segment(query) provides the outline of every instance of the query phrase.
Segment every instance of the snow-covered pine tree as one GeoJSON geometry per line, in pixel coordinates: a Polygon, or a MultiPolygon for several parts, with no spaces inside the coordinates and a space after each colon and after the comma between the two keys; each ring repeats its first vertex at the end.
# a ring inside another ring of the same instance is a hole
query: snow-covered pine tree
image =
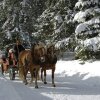
{"type": "Polygon", "coordinates": [[[71,1],[73,0],[47,0],[46,4],[47,6],[47,8],[37,20],[39,24],[37,25],[38,29],[37,27],[38,31],[32,35],[37,37],[34,38],[39,38],[39,40],[44,41],[42,40],[52,42],[56,44],[56,46],[64,49],[65,47],[66,49],[71,38],[69,38],[74,32],[74,24],[72,22],[73,12],[73,8],[74,8],[72,4],[71,6],[71,1]]]}
{"type": "Polygon", "coordinates": [[[98,0],[78,0],[78,1],[75,6],[77,12],[74,18],[75,19],[73,20],[78,22],[77,28],[76,26],[75,34],[78,45],[76,48],[76,57],[83,59],[90,59],[92,56],[93,58],[93,54],[96,58],[96,55],[95,55],[100,49],[100,1],[98,0]]]}
{"type": "Polygon", "coordinates": [[[3,4],[2,7],[6,14],[5,16],[6,18],[5,17],[5,22],[2,23],[2,27],[4,35],[3,33],[3,44],[5,45],[11,42],[11,43],[15,41],[14,40],[16,36],[16,35],[19,31],[19,14],[20,8],[19,10],[20,6],[19,8],[20,4],[19,0],[3,0],[2,3],[3,4]],[[13,33],[15,34],[12,34],[13,33]]]}
{"type": "Polygon", "coordinates": [[[1,41],[3,41],[3,37],[2,26],[5,21],[6,21],[7,13],[6,14],[7,11],[3,9],[3,0],[1,0],[0,3],[0,48],[4,47],[3,46],[3,42],[1,41]]]}
{"type": "Polygon", "coordinates": [[[16,40],[13,40],[14,39],[17,37],[17,38],[21,38],[24,42],[25,41],[29,42],[29,35],[36,30],[35,29],[36,20],[40,14],[42,14],[43,11],[45,7],[44,4],[45,6],[45,0],[2,0],[3,10],[7,11],[6,12],[5,20],[2,25],[1,24],[4,34],[5,32],[4,37],[4,41],[7,40],[10,42],[11,41],[12,43],[12,40],[14,41],[13,42],[16,40]]]}
{"type": "Polygon", "coordinates": [[[5,39],[3,40],[8,40],[12,41],[12,39],[15,39],[16,35],[20,37],[21,38],[26,41],[27,39],[29,42],[29,36],[28,38],[29,33],[34,33],[36,37],[34,39],[34,35],[32,38],[32,40],[38,39],[39,40],[43,40],[48,41],[48,40],[56,43],[56,45],[60,45],[57,47],[66,48],[68,44],[68,43],[71,39],[73,37],[72,33],[74,33],[74,24],[72,23],[73,11],[74,4],[77,0],[40,0],[2,0],[3,4],[3,10],[5,10],[6,14],[5,19],[2,26],[3,30],[3,31],[6,35],[4,37],[5,39]],[[73,4],[71,3],[74,2],[73,4]]]}

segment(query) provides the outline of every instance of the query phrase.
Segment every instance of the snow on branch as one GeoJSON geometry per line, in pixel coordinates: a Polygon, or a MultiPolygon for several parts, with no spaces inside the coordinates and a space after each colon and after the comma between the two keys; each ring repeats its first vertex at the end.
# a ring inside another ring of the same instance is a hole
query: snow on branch
{"type": "Polygon", "coordinates": [[[83,1],[85,0],[80,0],[74,5],[76,6],[74,7],[79,9],[81,7],[88,6],[92,5],[90,4],[97,5],[99,2],[99,0],[89,0],[83,1]]]}
{"type": "Polygon", "coordinates": [[[100,37],[93,37],[95,38],[86,39],[84,42],[84,46],[91,50],[95,51],[100,50],[100,37]]]}
{"type": "Polygon", "coordinates": [[[85,31],[90,30],[87,24],[86,23],[82,23],[77,26],[75,31],[76,35],[77,35],[84,32],[85,31]]]}

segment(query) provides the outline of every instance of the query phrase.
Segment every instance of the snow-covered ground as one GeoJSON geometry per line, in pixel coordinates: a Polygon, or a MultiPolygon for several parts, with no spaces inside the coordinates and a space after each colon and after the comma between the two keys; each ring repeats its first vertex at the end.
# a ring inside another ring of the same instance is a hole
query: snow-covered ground
{"type": "Polygon", "coordinates": [[[26,85],[26,86],[19,80],[18,75],[16,75],[16,79],[14,81],[10,81],[9,78],[8,74],[4,75],[5,76],[0,75],[0,100],[100,100],[100,61],[95,61],[93,62],[89,61],[85,62],[85,64],[79,64],[82,63],[78,60],[66,61],[63,61],[61,60],[57,62],[55,75],[55,79],[56,87],[52,87],[51,82],[51,74],[49,70],[48,73],[47,80],[48,84],[44,85],[41,81],[38,81],[38,84],[39,88],[37,89],[34,88],[34,84],[32,85],[26,85]]]}

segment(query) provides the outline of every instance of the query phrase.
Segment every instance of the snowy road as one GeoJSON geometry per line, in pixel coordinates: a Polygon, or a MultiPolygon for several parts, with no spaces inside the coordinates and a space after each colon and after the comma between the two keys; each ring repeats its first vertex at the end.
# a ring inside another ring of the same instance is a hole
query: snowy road
{"type": "MultiPolygon", "coordinates": [[[[38,89],[33,89],[35,90],[31,89],[31,86],[29,89],[29,86],[24,86],[26,85],[22,84],[20,80],[16,81],[15,79],[15,81],[11,81],[7,79],[8,77],[8,75],[5,75],[5,77],[1,76],[0,79],[0,100],[33,100],[35,97],[36,99],[35,100],[41,100],[39,99],[44,100],[49,100],[49,98],[42,95],[40,93],[38,89]]],[[[34,88],[33,85],[32,87],[34,88]]]]}
{"type": "Polygon", "coordinates": [[[41,81],[38,81],[38,83],[39,89],[35,89],[34,86],[34,84],[30,86],[30,85],[25,86],[19,79],[17,74],[15,81],[10,81],[7,73],[4,78],[2,75],[0,78],[0,100],[100,100],[100,77],[99,68],[100,62],[88,63],[85,64],[85,65],[81,65],[75,62],[74,60],[73,62],[69,61],[70,62],[58,62],[56,71],[55,76],[56,87],[54,89],[51,85],[51,81],[50,72],[48,72],[49,74],[47,78],[48,85],[44,85],[41,81]],[[60,66],[60,64],[63,65],[63,70],[60,66]],[[88,64],[90,65],[87,66],[87,64],[88,64]],[[75,66],[72,66],[73,65],[75,66]]]}

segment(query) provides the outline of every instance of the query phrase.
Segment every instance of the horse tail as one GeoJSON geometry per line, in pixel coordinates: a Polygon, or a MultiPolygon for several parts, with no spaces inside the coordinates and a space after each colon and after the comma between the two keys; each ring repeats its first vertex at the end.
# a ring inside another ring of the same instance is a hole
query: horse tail
{"type": "Polygon", "coordinates": [[[26,76],[28,69],[27,71],[26,65],[28,65],[28,58],[27,57],[29,53],[29,51],[22,51],[19,56],[19,76],[23,81],[26,76]]]}

